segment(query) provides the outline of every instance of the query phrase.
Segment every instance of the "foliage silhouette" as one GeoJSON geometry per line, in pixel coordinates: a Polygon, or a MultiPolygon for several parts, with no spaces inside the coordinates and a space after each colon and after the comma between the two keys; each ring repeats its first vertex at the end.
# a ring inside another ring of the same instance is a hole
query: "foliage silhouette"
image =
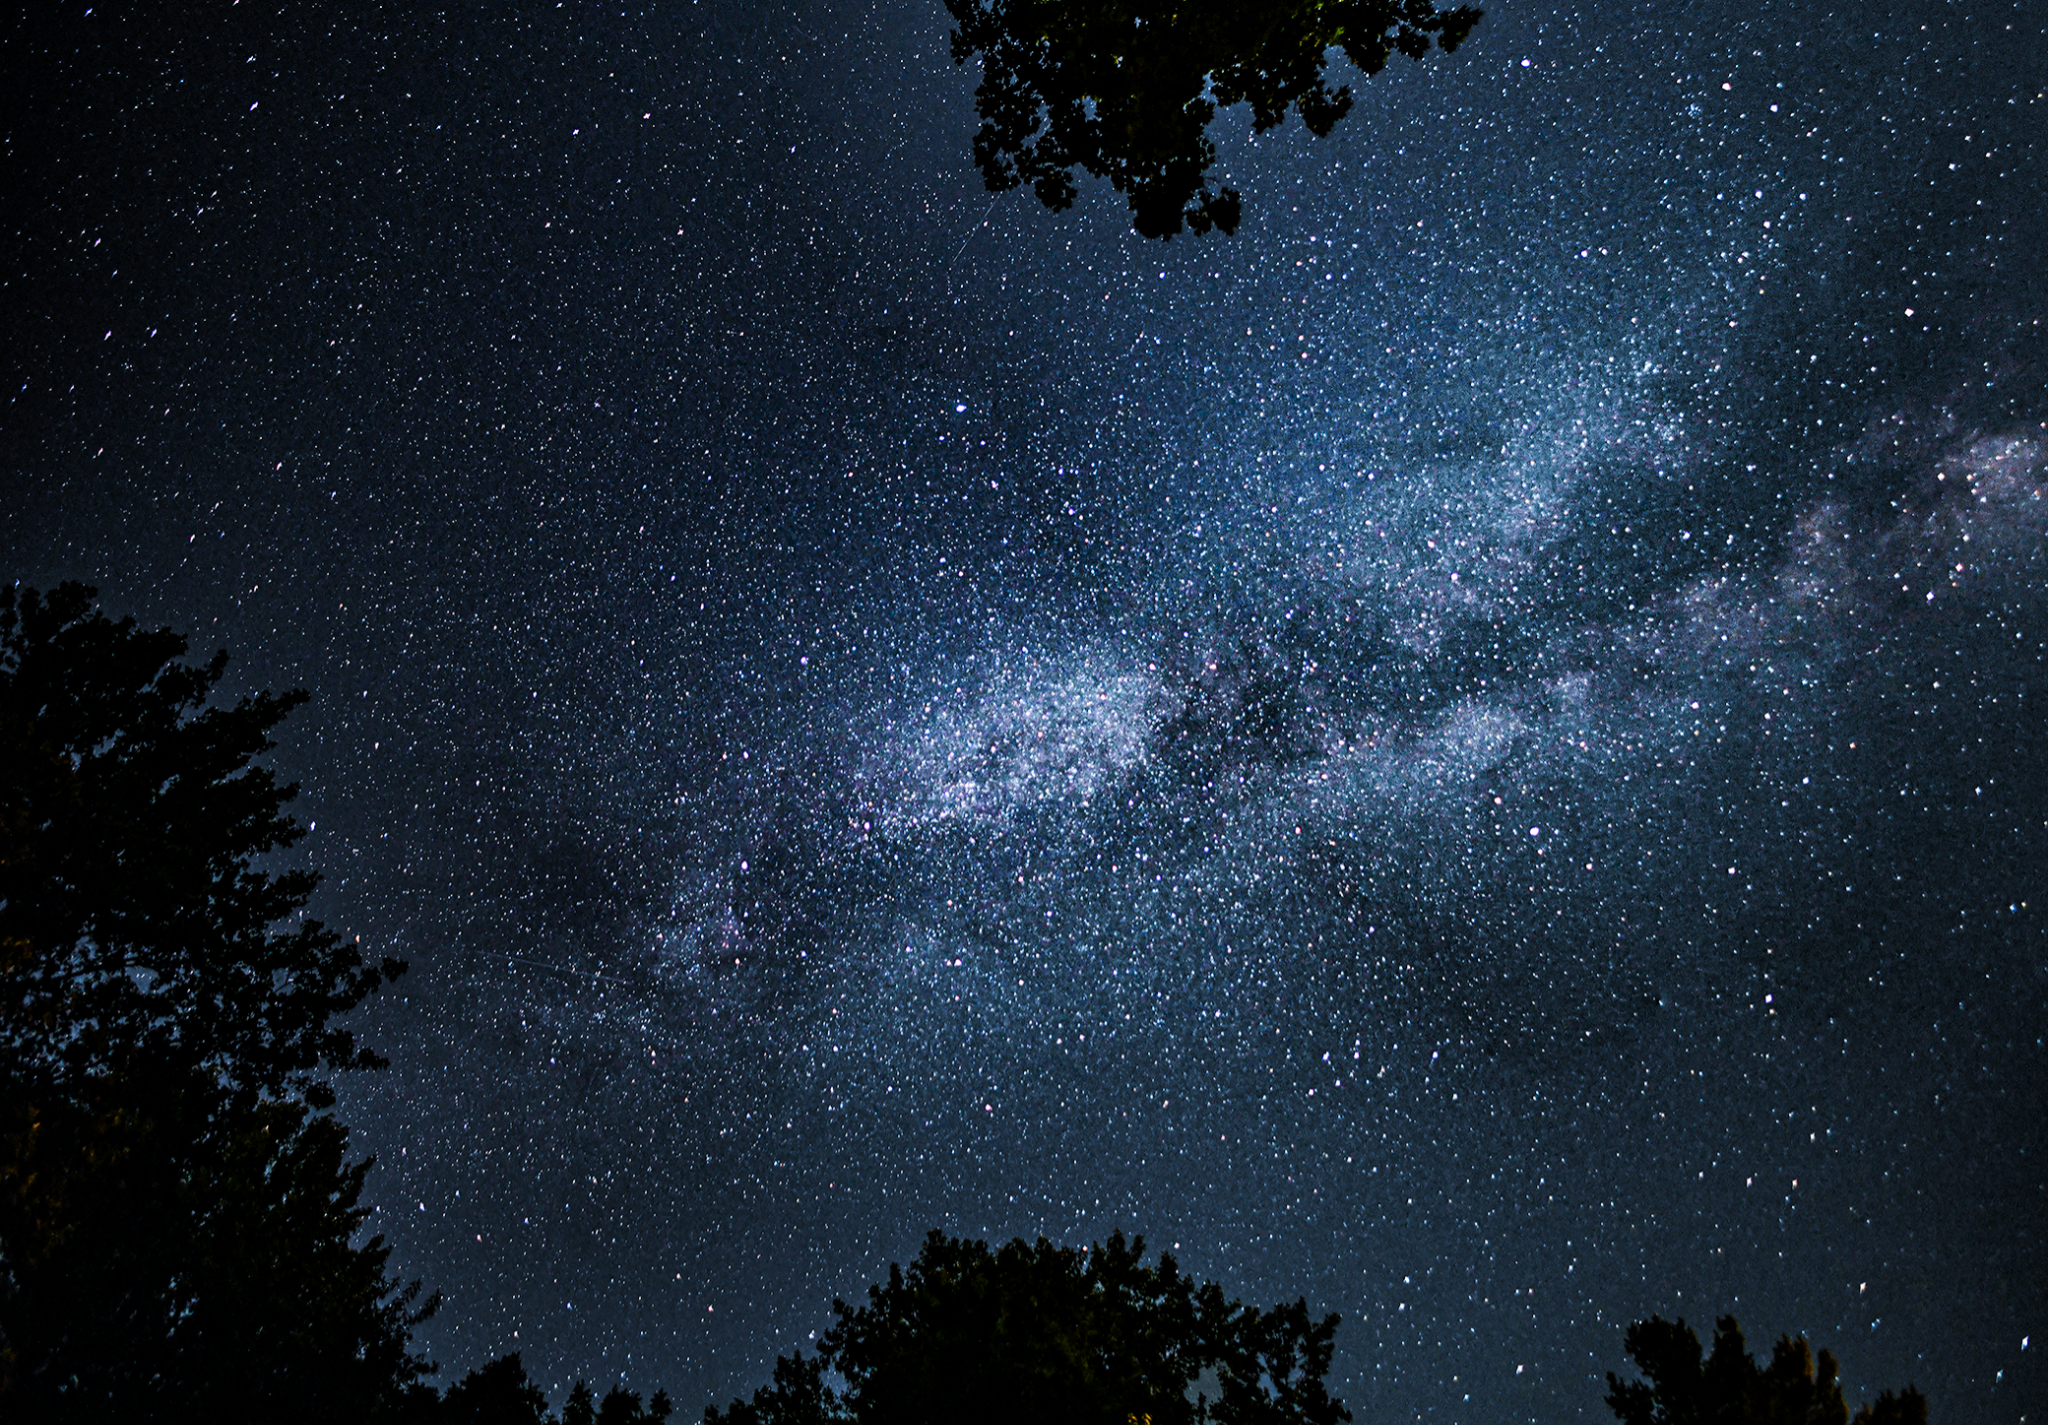
{"type": "Polygon", "coordinates": [[[446,1422],[450,1425],[549,1425],[546,1395],[528,1379],[519,1352],[515,1351],[468,1373],[461,1381],[451,1384],[435,1409],[431,1397],[408,1418],[446,1422]]]}
{"type": "MultiPolygon", "coordinates": [[[[1719,1319],[1711,1353],[1703,1360],[1699,1337],[1681,1320],[1674,1323],[1655,1316],[1626,1329],[1625,1347],[1647,1380],[1625,1382],[1610,1372],[1607,1403],[1624,1425],[1703,1425],[1720,1420],[1752,1425],[1852,1425],[1833,1356],[1823,1349],[1816,1360],[1804,1338],[1781,1337],[1767,1366],[1760,1366],[1749,1356],[1741,1329],[1733,1316],[1719,1319]]],[[[1900,1395],[1888,1390],[1856,1413],[1853,1425],[1926,1425],[1926,1398],[1910,1386],[1900,1395]]]]}
{"type": "Polygon", "coordinates": [[[1218,107],[1248,101],[1258,133],[1280,124],[1292,107],[1312,134],[1325,137],[1352,105],[1348,84],[1332,88],[1324,77],[1329,50],[1340,49],[1367,77],[1378,73],[1396,51],[1420,61],[1435,46],[1451,52],[1468,36],[1483,12],[1466,6],[1441,12],[1425,0],[946,0],[957,26],[950,39],[956,64],[979,54],[983,68],[973,152],[990,191],[1004,191],[1028,182],[1045,206],[1062,211],[1075,201],[1075,168],[1106,178],[1128,199],[1139,234],[1166,239],[1183,230],[1234,232],[1242,213],[1239,193],[1209,181],[1217,151],[1206,133],[1218,107]]]}
{"type": "Polygon", "coordinates": [[[548,1413],[546,1394],[528,1378],[518,1351],[473,1370],[439,1396],[425,1385],[414,1386],[399,1405],[384,1417],[391,1425],[661,1425],[673,1412],[667,1393],[658,1391],[643,1405],[641,1395],[616,1385],[599,1400],[586,1380],[577,1380],[567,1397],[560,1418],[548,1413]]]}
{"type": "Polygon", "coordinates": [[[409,1353],[409,1329],[433,1308],[386,1278],[382,1239],[355,1246],[365,1164],[348,1163],[346,1130],[321,1112],[334,1101],[326,1074],[380,1063],[331,1022],[404,966],[368,966],[356,946],[299,914],[318,880],[310,872],[259,870],[257,858],[290,847],[303,834],[281,811],[296,791],[251,762],[272,747],[267,734],[305,695],[254,695],[227,707],[209,706],[226,658],[191,667],[183,638],[110,621],[92,608],[93,590],[67,583],[48,594],[0,588],[0,1414],[32,1419],[362,1420],[400,1396],[428,1366],[409,1353]]]}
{"type": "Polygon", "coordinates": [[[658,1390],[644,1408],[640,1396],[616,1385],[606,1393],[597,1408],[596,1425],[643,1425],[647,1422],[665,1421],[672,1412],[672,1406],[665,1392],[658,1390]]]}
{"type": "Polygon", "coordinates": [[[1133,1419],[1169,1425],[1221,1422],[1243,1425],[1334,1425],[1351,1417],[1324,1389],[1338,1317],[1312,1321],[1304,1301],[1263,1312],[1226,1299],[1220,1287],[1181,1276],[1170,1254],[1146,1268],[1142,1238],[1128,1243],[1119,1232],[1087,1252],[1017,1239],[998,1250],[933,1231],[907,1271],[892,1264],[887,1283],[870,1288],[867,1304],[857,1309],[835,1301],[836,1323],[821,1339],[816,1356],[779,1359],[772,1384],[723,1410],[707,1409],[707,1425],[809,1425],[845,1421],[916,1425],[969,1419],[999,1425],[1058,1420],[1076,1425],[1126,1425],[1133,1419]],[[827,1370],[846,1382],[843,1394],[826,1383],[827,1370]]]}
{"type": "Polygon", "coordinates": [[[383,1065],[333,1021],[404,967],[394,960],[370,968],[355,946],[313,920],[274,929],[300,912],[319,879],[311,871],[258,871],[255,858],[293,846],[304,833],[280,809],[297,794],[251,760],[273,748],[267,734],[307,695],[261,693],[225,708],[206,706],[227,665],[225,652],[200,667],[183,664],[186,641],[168,630],[145,632],[89,609],[94,590],[67,583],[43,599],[33,590],[0,589],[0,739],[8,754],[0,782],[1,973],[8,1009],[0,1040],[8,1064],[64,1085],[123,1072],[136,1061],[185,1066],[216,1079],[237,1103],[263,1096],[300,1098],[316,1109],[333,1103],[322,1072],[383,1065]]]}

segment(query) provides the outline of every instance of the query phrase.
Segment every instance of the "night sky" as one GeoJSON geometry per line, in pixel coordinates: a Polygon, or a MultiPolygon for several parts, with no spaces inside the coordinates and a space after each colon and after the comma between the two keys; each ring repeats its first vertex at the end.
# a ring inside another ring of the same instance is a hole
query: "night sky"
{"type": "Polygon", "coordinates": [[[755,1383],[929,1230],[1081,1243],[1122,1226],[1243,1296],[1342,1313],[1333,1383],[1359,1421],[1593,1421],[1631,1319],[1737,1313],[1757,1344],[1797,1331],[1838,1353],[1851,1396],[1917,1381],[1941,1422],[2042,1420],[2048,1383],[2048,26],[2030,4],[1496,6],[1464,50],[1385,71],[1328,140],[1223,121],[1220,164],[1247,204],[1238,234],[1148,243],[1099,185],[1065,215],[982,190],[969,153],[974,72],[951,65],[938,4],[96,4],[51,0],[5,31],[0,570],[99,585],[108,608],[231,650],[235,686],[313,689],[275,756],[300,781],[322,916],[413,967],[361,1020],[394,1067],[342,1087],[397,1269],[447,1293],[420,1340],[448,1378],[514,1348],[556,1400],[574,1377],[671,1391],[684,1418],[755,1383]]]}

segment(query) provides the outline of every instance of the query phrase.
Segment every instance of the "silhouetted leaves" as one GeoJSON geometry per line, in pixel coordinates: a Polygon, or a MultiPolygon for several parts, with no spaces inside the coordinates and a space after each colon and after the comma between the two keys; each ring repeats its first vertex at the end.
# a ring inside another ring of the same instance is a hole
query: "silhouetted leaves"
{"type": "Polygon", "coordinates": [[[1217,153],[1206,133],[1218,107],[1249,102],[1256,131],[1279,125],[1292,107],[1313,135],[1326,136],[1353,102],[1348,85],[1331,88],[1324,75],[1329,50],[1339,49],[1367,76],[1378,73],[1395,51],[1420,60],[1433,44],[1449,52],[1464,40],[1483,13],[1468,7],[1439,12],[1429,0],[1059,0],[947,0],[958,26],[950,40],[956,63],[978,54],[983,65],[974,153],[989,189],[1000,192],[1027,183],[1049,208],[1065,210],[1076,197],[1075,168],[1106,178],[1128,198],[1138,233],[1164,239],[1182,230],[1234,232],[1242,209],[1236,190],[1211,186],[1209,172],[1217,153]]]}
{"type": "Polygon", "coordinates": [[[515,1351],[467,1374],[462,1380],[449,1386],[437,1413],[419,1412],[423,1417],[437,1419],[451,1425],[546,1425],[549,1419],[545,1394],[528,1379],[519,1353],[515,1351]]]}
{"type": "MultiPolygon", "coordinates": [[[[1654,1317],[1628,1327],[1624,1344],[1647,1380],[1625,1382],[1610,1372],[1607,1402],[1624,1425],[1704,1425],[1718,1421],[1740,1421],[1747,1425],[1851,1425],[1833,1356],[1823,1349],[1816,1360],[1804,1338],[1781,1337],[1767,1366],[1760,1366],[1748,1355],[1741,1329],[1733,1317],[1722,1317],[1716,1327],[1712,1352],[1703,1360],[1699,1339],[1682,1319],[1675,1323],[1654,1317]]],[[[1926,1425],[1926,1400],[1910,1386],[1901,1396],[1888,1391],[1856,1413],[1854,1425],[1926,1425]]]]}
{"type": "Polygon", "coordinates": [[[42,598],[34,590],[0,589],[0,1404],[10,1419],[360,1420],[402,1394],[426,1366],[409,1354],[409,1328],[433,1308],[386,1279],[382,1239],[355,1246],[365,1165],[348,1163],[346,1130],[316,1111],[333,1102],[324,1072],[379,1063],[331,1022],[403,966],[367,967],[355,945],[298,915],[317,880],[310,872],[257,870],[256,859],[294,844],[301,832],[280,810],[295,792],[251,761],[271,747],[267,734],[304,696],[259,694],[227,707],[207,706],[226,659],[187,666],[182,638],[110,621],[91,608],[92,591],[71,583],[42,598]]]}
{"type": "Polygon", "coordinates": [[[734,1400],[724,1412],[710,1406],[706,1412],[707,1425],[802,1425],[823,1425],[827,1422],[853,1419],[840,1399],[824,1382],[825,1362],[819,1358],[806,1358],[801,1355],[780,1358],[776,1360],[771,1384],[757,1389],[750,1401],[734,1400]]]}
{"type": "Polygon", "coordinates": [[[665,1420],[673,1409],[665,1392],[657,1391],[648,1404],[643,1408],[639,1394],[616,1386],[607,1392],[599,1404],[596,1415],[596,1425],[644,1425],[665,1420]]]}
{"type": "Polygon", "coordinates": [[[154,1070],[173,1064],[212,1076],[242,1104],[260,1095],[299,1095],[317,1109],[333,1102],[321,1072],[380,1065],[333,1021],[404,967],[394,960],[370,968],[356,947],[314,921],[292,921],[318,882],[311,871],[258,871],[255,859],[295,844],[304,832],[280,810],[297,792],[251,761],[272,748],[267,734],[307,695],[262,693],[225,708],[206,705],[227,666],[224,652],[199,667],[182,663],[187,643],[169,630],[145,632],[91,610],[92,589],[66,583],[44,599],[33,590],[0,589],[0,997],[0,1059],[8,1070],[63,1091],[147,1063],[154,1070]]]}
{"type": "Polygon", "coordinates": [[[1142,1265],[1143,1243],[1116,1235],[1086,1252],[1018,1239],[992,1253],[984,1242],[953,1239],[934,1231],[908,1270],[895,1267],[858,1310],[836,1301],[837,1322],[821,1339],[815,1361],[799,1355],[777,1361],[774,1384],[705,1417],[711,1425],[819,1425],[830,1420],[903,1424],[971,1420],[1001,1425],[1057,1420],[1082,1425],[1126,1425],[1133,1419],[1168,1425],[1220,1422],[1332,1425],[1351,1417],[1324,1389],[1338,1317],[1312,1321],[1304,1301],[1265,1312],[1228,1300],[1214,1283],[1196,1286],[1165,1253],[1154,1268],[1142,1265]],[[843,1395],[825,1384],[827,1369],[846,1381],[843,1395]]]}
{"type": "Polygon", "coordinates": [[[571,1389],[559,1418],[548,1413],[546,1395],[528,1379],[519,1352],[513,1352],[469,1373],[438,1398],[430,1388],[416,1388],[390,1417],[394,1425],[659,1425],[673,1413],[667,1394],[658,1391],[643,1405],[640,1394],[615,1385],[599,1401],[586,1380],[578,1380],[571,1389]]]}

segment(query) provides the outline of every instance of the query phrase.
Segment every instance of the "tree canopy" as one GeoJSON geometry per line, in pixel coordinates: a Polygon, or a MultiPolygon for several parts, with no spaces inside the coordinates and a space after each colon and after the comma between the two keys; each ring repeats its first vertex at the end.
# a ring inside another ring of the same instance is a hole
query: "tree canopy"
{"type": "MultiPolygon", "coordinates": [[[[1656,1316],[1628,1327],[1625,1337],[1626,1350],[1647,1379],[1627,1382],[1610,1372],[1607,1403],[1624,1425],[1703,1425],[1720,1420],[1750,1425],[1851,1425],[1834,1356],[1822,1349],[1816,1358],[1804,1338],[1781,1337],[1767,1366],[1760,1366],[1749,1354],[1739,1325],[1733,1317],[1721,1317],[1714,1333],[1712,1353],[1703,1360],[1699,1337],[1682,1321],[1670,1322],[1656,1316]]],[[[1885,1392],[1856,1412],[1853,1425],[1927,1425],[1926,1398],[1909,1385],[1902,1393],[1885,1392]]]]}
{"type": "Polygon", "coordinates": [[[281,812],[298,791],[252,761],[274,747],[267,734],[308,695],[259,693],[226,707],[207,706],[228,662],[224,651],[203,665],[184,664],[187,642],[169,629],[147,632],[92,609],[93,589],[67,583],[43,598],[34,590],[0,589],[0,982],[7,1012],[0,1024],[0,1063],[61,1087],[122,1075],[137,1063],[206,1073],[238,1099],[299,1098],[318,1109],[333,1102],[322,1073],[382,1064],[333,1021],[403,967],[393,960],[369,967],[355,945],[315,921],[295,919],[319,880],[308,870],[259,870],[256,858],[295,845],[304,832],[281,812]]]}
{"type": "Polygon", "coordinates": [[[296,792],[254,761],[273,746],[267,735],[305,695],[264,693],[213,706],[226,657],[191,666],[182,637],[105,618],[87,587],[66,583],[43,597],[32,589],[0,588],[0,1412],[36,1419],[363,1419],[427,1368],[409,1352],[414,1292],[387,1280],[382,1240],[356,1245],[366,1164],[347,1161],[347,1131],[323,1112],[334,1100],[327,1074],[381,1063],[332,1022],[404,966],[368,965],[356,945],[301,914],[317,877],[258,865],[303,834],[282,812],[296,792]]]}
{"type": "Polygon", "coordinates": [[[520,1353],[515,1351],[471,1371],[461,1380],[451,1384],[437,1402],[428,1392],[406,1413],[409,1421],[442,1421],[452,1425],[545,1425],[549,1420],[546,1396],[527,1376],[520,1353]]]}
{"type": "Polygon", "coordinates": [[[658,1390],[644,1404],[640,1394],[615,1385],[600,1398],[579,1378],[571,1388],[559,1417],[549,1413],[546,1395],[527,1375],[519,1352],[515,1351],[471,1371],[439,1396],[426,1385],[415,1385],[390,1412],[391,1425],[661,1425],[673,1413],[668,1394],[658,1390]]]}
{"type": "Polygon", "coordinates": [[[1201,1425],[1335,1425],[1351,1416],[1324,1388],[1338,1317],[1311,1318],[1304,1300],[1264,1312],[1229,1299],[1215,1283],[1195,1284],[1167,1253],[1146,1267],[1143,1240],[1127,1241],[1120,1233],[1085,1251],[1017,1239],[998,1249],[933,1231],[909,1269],[894,1266],[859,1309],[835,1301],[836,1323],[821,1337],[816,1355],[780,1358],[771,1384],[706,1416],[708,1425],[803,1425],[839,1421],[921,1425],[973,1420],[999,1425],[1058,1420],[1079,1425],[1201,1425]],[[826,1383],[829,1370],[846,1382],[843,1394],[826,1383]]]}
{"type": "Polygon", "coordinates": [[[1470,34],[1484,12],[1467,6],[1442,11],[1426,0],[949,0],[956,27],[950,39],[956,64],[978,54],[983,68],[973,152],[989,190],[1002,192],[1027,183],[1047,207],[1063,211],[1076,199],[1076,168],[1105,179],[1126,196],[1139,234],[1166,239],[1183,230],[1235,232],[1241,215],[1241,195],[1210,180],[1217,153],[1207,131],[1219,107],[1249,102],[1255,132],[1281,125],[1291,107],[1315,136],[1326,136],[1353,104],[1349,85],[1332,87],[1325,76],[1330,51],[1339,50],[1366,76],[1377,74],[1397,51],[1419,61],[1434,47],[1451,52],[1470,34]]]}

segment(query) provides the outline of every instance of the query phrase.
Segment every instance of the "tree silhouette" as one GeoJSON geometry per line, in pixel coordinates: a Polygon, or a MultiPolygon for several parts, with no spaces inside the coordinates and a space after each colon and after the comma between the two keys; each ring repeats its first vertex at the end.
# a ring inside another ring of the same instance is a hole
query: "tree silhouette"
{"type": "MultiPolygon", "coordinates": [[[[1749,1356],[1741,1329],[1733,1316],[1719,1319],[1711,1353],[1703,1362],[1699,1338],[1683,1321],[1669,1322],[1655,1316],[1626,1329],[1625,1347],[1647,1380],[1625,1382],[1610,1372],[1607,1403],[1624,1425],[1703,1425],[1724,1421],[1753,1425],[1852,1425],[1833,1356],[1823,1349],[1816,1360],[1804,1338],[1781,1337],[1767,1366],[1760,1366],[1749,1356]]],[[[1900,1395],[1887,1391],[1855,1414],[1854,1425],[1926,1425],[1926,1398],[1910,1386],[1900,1395]]]]}
{"type": "Polygon", "coordinates": [[[550,1425],[545,1394],[528,1379],[519,1353],[515,1351],[468,1373],[462,1380],[449,1386],[437,1409],[419,1408],[414,1412],[415,1418],[443,1421],[450,1425],[550,1425]]]}
{"type": "Polygon", "coordinates": [[[801,1353],[776,1359],[770,1384],[756,1390],[750,1401],[735,1399],[725,1411],[707,1406],[706,1425],[822,1425],[856,1418],[841,1398],[824,1382],[825,1362],[819,1357],[805,1358],[801,1353]]]}
{"type": "Polygon", "coordinates": [[[1468,36],[1483,12],[1466,6],[1439,12],[1429,0],[985,0],[946,0],[957,26],[950,39],[956,64],[979,54],[983,68],[973,152],[990,191],[1005,191],[1028,182],[1045,206],[1062,211],[1075,201],[1077,168],[1106,179],[1127,197],[1139,234],[1166,239],[1182,230],[1234,232],[1242,212],[1239,194],[1209,181],[1216,151],[1206,132],[1219,107],[1247,101],[1258,133],[1280,124],[1292,107],[1312,134],[1324,137],[1352,106],[1349,85],[1330,86],[1324,76],[1329,50],[1341,50],[1365,76],[1377,74],[1396,51],[1420,61],[1433,45],[1450,52],[1468,36]]]}
{"type": "Polygon", "coordinates": [[[0,1412],[19,1419],[364,1419],[428,1368],[409,1353],[409,1328],[429,1310],[386,1278],[382,1240],[354,1246],[366,1163],[350,1165],[326,1073],[381,1063],[331,1022],[404,966],[368,966],[356,946],[299,913],[317,881],[310,872],[258,870],[257,858],[290,847],[302,833],[281,811],[296,792],[252,761],[272,747],[267,734],[305,695],[260,695],[209,707],[226,658],[187,666],[183,638],[105,619],[85,587],[67,583],[44,597],[29,589],[0,588],[0,1412]]]}
{"type": "Polygon", "coordinates": [[[777,1362],[774,1381],[748,1401],[706,1411],[707,1425],[815,1425],[830,1420],[910,1425],[971,1420],[1000,1425],[1056,1420],[1081,1425],[1193,1425],[1197,1422],[1258,1422],[1262,1425],[1334,1425],[1351,1417],[1324,1389],[1338,1317],[1312,1321],[1304,1301],[1262,1313],[1180,1274],[1170,1254],[1146,1268],[1142,1239],[1127,1243],[1120,1233],[1085,1252],[1017,1239],[992,1253],[984,1242],[953,1239],[934,1231],[908,1270],[891,1265],[887,1284],[872,1287],[864,1307],[835,1302],[836,1324],[821,1338],[815,1360],[789,1356],[777,1362]],[[843,1395],[826,1384],[827,1369],[846,1381],[843,1395]]]}
{"type": "Polygon", "coordinates": [[[643,1405],[641,1396],[620,1386],[612,1387],[599,1401],[586,1380],[579,1379],[568,1393],[560,1419],[548,1413],[546,1395],[528,1379],[518,1351],[473,1370],[438,1397],[430,1387],[416,1386],[383,1418],[391,1425],[660,1425],[673,1413],[668,1394],[659,1390],[643,1405]]]}
{"type": "Polygon", "coordinates": [[[658,1390],[644,1408],[637,1393],[615,1386],[607,1392],[598,1406],[595,1425],[645,1425],[666,1420],[672,1412],[672,1406],[665,1392],[658,1390]]]}

